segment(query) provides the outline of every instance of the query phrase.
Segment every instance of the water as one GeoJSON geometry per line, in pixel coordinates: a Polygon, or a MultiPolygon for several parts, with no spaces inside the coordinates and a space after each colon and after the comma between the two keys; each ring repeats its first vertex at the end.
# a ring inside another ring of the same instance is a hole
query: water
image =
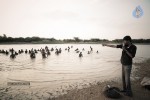
{"type": "MultiPolygon", "coordinates": [[[[43,59],[41,54],[40,53],[36,54],[36,59],[31,59],[29,54],[25,54],[25,53],[19,55],[14,59],[10,59],[9,56],[3,55],[5,54],[0,54],[0,87],[7,87],[7,83],[10,82],[20,82],[25,81],[30,82],[30,84],[29,88],[25,87],[26,88],[20,87],[12,86],[12,88],[17,89],[22,89],[27,90],[29,89],[43,91],[41,90],[48,91],[53,91],[60,90],[60,88],[66,88],[70,86],[76,86],[81,87],[86,84],[89,83],[93,83],[95,82],[108,80],[116,78],[120,78],[121,74],[121,65],[120,63],[121,49],[112,48],[106,47],[104,47],[99,44],[40,44],[42,45],[36,44],[30,45],[26,44],[28,45],[0,45],[0,49],[8,49],[13,48],[18,51],[20,49],[32,49],[30,48],[40,49],[42,46],[43,48],[47,45],[50,49],[51,47],[56,48],[62,48],[62,53],[59,55],[55,55],[54,50],[48,58],[44,59],[43,59]],[[81,51],[83,47],[86,51],[82,51],[83,55],[82,59],[78,57],[79,54],[74,51],[77,47],[78,47],[81,51]],[[92,46],[94,50],[92,54],[87,54],[87,51],[90,50],[90,46],[92,46]],[[70,49],[70,52],[64,50],[69,46],[73,45],[72,46],[74,47],[70,49]],[[97,54],[96,52],[98,49],[99,53],[97,54]]],[[[148,45],[137,45],[137,53],[135,59],[134,57],[134,62],[139,62],[150,57],[150,53],[148,51],[150,50],[150,46],[148,45]]]]}

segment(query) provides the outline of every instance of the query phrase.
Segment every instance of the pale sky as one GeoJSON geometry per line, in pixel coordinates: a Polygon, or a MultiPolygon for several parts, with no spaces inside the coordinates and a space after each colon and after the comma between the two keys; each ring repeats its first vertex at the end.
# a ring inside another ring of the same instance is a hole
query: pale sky
{"type": "Polygon", "coordinates": [[[112,39],[121,38],[125,36],[125,35],[129,35],[133,38],[150,38],[150,0],[0,0],[0,35],[5,34],[12,37],[30,37],[35,36],[51,38],[52,37],[59,39],[78,37],[82,39],[99,38],[104,39],[112,39]],[[132,12],[137,6],[141,6],[144,12],[144,14],[141,18],[137,18],[133,17],[132,12]]]}

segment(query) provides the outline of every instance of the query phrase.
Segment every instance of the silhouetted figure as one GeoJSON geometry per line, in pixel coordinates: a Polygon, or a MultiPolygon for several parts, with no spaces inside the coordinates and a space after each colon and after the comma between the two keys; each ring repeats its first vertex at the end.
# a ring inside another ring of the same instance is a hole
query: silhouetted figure
{"type": "Polygon", "coordinates": [[[42,48],[41,47],[40,52],[42,52],[42,48]]]}
{"type": "Polygon", "coordinates": [[[23,51],[25,50],[21,49],[21,53],[25,52],[23,51]]]}
{"type": "Polygon", "coordinates": [[[79,53],[81,51],[76,51],[76,53],[79,53]]]}
{"type": "Polygon", "coordinates": [[[29,50],[29,55],[31,52],[31,50],[29,50]]]}
{"type": "Polygon", "coordinates": [[[34,51],[31,51],[30,56],[32,58],[36,58],[34,51]]]}
{"type": "Polygon", "coordinates": [[[68,48],[69,49],[70,49],[69,45],[68,48]]]}
{"type": "Polygon", "coordinates": [[[58,56],[59,52],[57,48],[55,54],[57,54],[58,56]]]}
{"type": "Polygon", "coordinates": [[[47,55],[51,55],[50,51],[48,49],[47,54],[47,55]]]}
{"type": "Polygon", "coordinates": [[[18,55],[17,51],[16,53],[15,51],[15,55],[18,55]]]}
{"type": "Polygon", "coordinates": [[[89,50],[87,54],[90,54],[90,52],[89,50]]]}
{"type": "Polygon", "coordinates": [[[79,57],[83,57],[83,55],[81,51],[79,54],[79,57]]]}
{"type": "Polygon", "coordinates": [[[41,54],[42,52],[42,57],[45,58],[46,58],[46,53],[44,49],[43,48],[41,54]]]}
{"type": "Polygon", "coordinates": [[[62,51],[60,47],[59,49],[59,53],[63,52],[62,51]]]}
{"type": "Polygon", "coordinates": [[[78,49],[78,48],[74,50],[76,51],[80,50],[78,49]]]}
{"type": "Polygon", "coordinates": [[[93,48],[90,46],[91,51],[93,51],[93,48]]]}
{"type": "Polygon", "coordinates": [[[98,51],[95,53],[100,53],[98,51]]]}
{"type": "Polygon", "coordinates": [[[19,50],[18,53],[21,54],[21,50],[19,50]]]}
{"type": "Polygon", "coordinates": [[[27,48],[25,51],[26,55],[28,52],[27,48]]]}
{"type": "Polygon", "coordinates": [[[51,48],[51,51],[54,51],[54,48],[51,48]]]}
{"type": "Polygon", "coordinates": [[[33,50],[35,51],[33,52],[38,53],[36,49],[33,50]]]}
{"type": "Polygon", "coordinates": [[[11,54],[10,57],[11,58],[16,58],[16,55],[15,54],[11,54]]]}
{"type": "Polygon", "coordinates": [[[83,47],[82,51],[86,50],[84,49],[83,47]]]}
{"type": "Polygon", "coordinates": [[[15,53],[14,52],[14,49],[12,49],[14,48],[10,49],[11,54],[15,53]]]}
{"type": "Polygon", "coordinates": [[[48,50],[48,46],[45,46],[45,50],[48,50]]]}
{"type": "Polygon", "coordinates": [[[70,49],[68,49],[68,52],[70,52],[70,49]]]}
{"type": "Polygon", "coordinates": [[[68,45],[68,52],[70,52],[70,47],[68,45]]]}
{"type": "Polygon", "coordinates": [[[5,51],[4,50],[1,51],[4,55],[5,51]]]}
{"type": "MultiPolygon", "coordinates": [[[[10,58],[14,59],[15,57],[16,59],[16,54],[14,54],[14,49],[13,48],[10,50],[11,52],[10,58]]],[[[15,51],[15,53],[16,53],[16,52],[15,51]]]]}
{"type": "Polygon", "coordinates": [[[5,54],[6,52],[6,56],[7,55],[10,53],[6,50],[5,54]]]}

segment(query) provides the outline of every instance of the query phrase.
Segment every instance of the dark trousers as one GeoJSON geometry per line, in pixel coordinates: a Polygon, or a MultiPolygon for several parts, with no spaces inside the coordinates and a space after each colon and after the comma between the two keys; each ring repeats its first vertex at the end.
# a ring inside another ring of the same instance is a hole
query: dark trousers
{"type": "Polygon", "coordinates": [[[122,65],[122,78],[123,86],[123,90],[128,91],[126,92],[131,92],[131,86],[130,77],[132,66],[133,65],[122,65]]]}

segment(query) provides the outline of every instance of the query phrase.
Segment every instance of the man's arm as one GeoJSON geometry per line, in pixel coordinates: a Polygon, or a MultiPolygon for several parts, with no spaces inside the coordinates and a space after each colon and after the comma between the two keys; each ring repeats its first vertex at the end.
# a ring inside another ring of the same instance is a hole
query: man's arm
{"type": "Polygon", "coordinates": [[[122,49],[132,58],[133,58],[132,54],[129,52],[123,47],[122,49]]]}
{"type": "Polygon", "coordinates": [[[117,48],[117,45],[106,44],[102,44],[102,46],[112,47],[113,48],[117,48]]]}
{"type": "Polygon", "coordinates": [[[134,47],[131,53],[129,52],[123,47],[122,49],[132,58],[134,58],[136,53],[136,48],[137,50],[136,46],[135,49],[134,47]]]}

